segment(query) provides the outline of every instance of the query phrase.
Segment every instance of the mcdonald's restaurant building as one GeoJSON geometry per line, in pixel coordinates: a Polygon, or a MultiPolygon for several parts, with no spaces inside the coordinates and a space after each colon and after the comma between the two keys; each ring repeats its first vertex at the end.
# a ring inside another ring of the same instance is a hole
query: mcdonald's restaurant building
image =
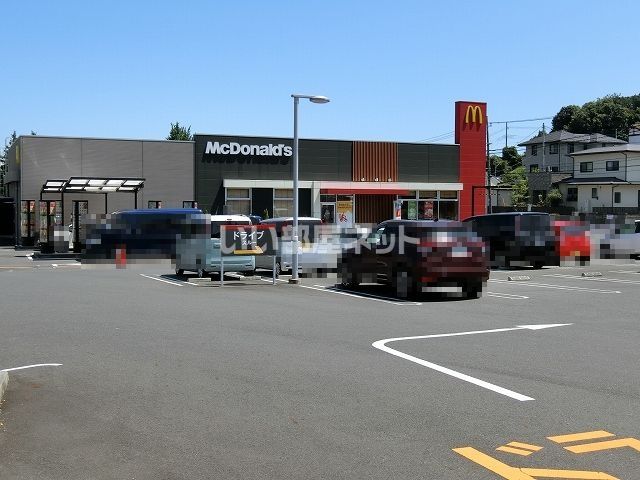
{"type": "MultiPolygon", "coordinates": [[[[293,185],[292,178],[293,146],[291,138],[195,134],[193,142],[187,142],[24,136],[14,143],[9,153],[7,178],[9,193],[15,204],[14,226],[16,244],[29,244],[37,241],[43,201],[50,201],[46,208],[55,210],[56,223],[65,224],[78,212],[99,214],[126,208],[176,208],[197,206],[212,214],[232,213],[253,214],[269,218],[293,215],[293,185]],[[132,177],[142,182],[135,195],[108,186],[132,177]],[[90,188],[73,191],[70,182],[80,178],[94,182],[90,188]],[[44,187],[52,180],[66,182],[63,196],[59,190],[44,187]]],[[[411,219],[463,219],[471,215],[473,204],[476,214],[485,212],[486,104],[478,102],[455,102],[455,144],[437,144],[313,139],[299,139],[299,215],[321,217],[325,222],[348,226],[381,221],[399,216],[411,219]]]]}

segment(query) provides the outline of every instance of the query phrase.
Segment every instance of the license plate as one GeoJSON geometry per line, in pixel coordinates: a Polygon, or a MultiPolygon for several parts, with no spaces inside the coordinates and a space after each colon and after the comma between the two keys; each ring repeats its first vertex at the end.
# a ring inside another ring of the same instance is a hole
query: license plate
{"type": "Polygon", "coordinates": [[[470,256],[470,253],[466,247],[455,247],[453,248],[452,249],[452,257],[466,257],[470,256]]]}

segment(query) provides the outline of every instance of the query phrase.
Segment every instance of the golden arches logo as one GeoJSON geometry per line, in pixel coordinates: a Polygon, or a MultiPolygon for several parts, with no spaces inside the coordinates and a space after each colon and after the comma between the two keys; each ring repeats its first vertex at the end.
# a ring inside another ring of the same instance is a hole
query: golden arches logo
{"type": "Polygon", "coordinates": [[[474,123],[483,124],[483,114],[480,105],[468,105],[466,110],[465,119],[465,124],[474,123]]]}

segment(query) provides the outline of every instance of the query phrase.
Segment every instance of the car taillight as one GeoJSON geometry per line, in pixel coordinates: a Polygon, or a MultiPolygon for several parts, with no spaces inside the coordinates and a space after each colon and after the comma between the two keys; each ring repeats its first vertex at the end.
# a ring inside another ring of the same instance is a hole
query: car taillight
{"type": "Polygon", "coordinates": [[[430,240],[420,240],[419,246],[423,247],[433,248],[443,245],[436,241],[430,240]]]}
{"type": "Polygon", "coordinates": [[[486,244],[482,241],[470,241],[465,243],[469,248],[473,248],[480,249],[484,255],[485,252],[486,254],[486,244]]]}

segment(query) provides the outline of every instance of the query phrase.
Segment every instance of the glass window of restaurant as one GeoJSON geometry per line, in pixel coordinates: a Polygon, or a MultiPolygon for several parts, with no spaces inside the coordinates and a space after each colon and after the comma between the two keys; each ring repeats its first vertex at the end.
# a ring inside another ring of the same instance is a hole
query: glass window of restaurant
{"type": "Polygon", "coordinates": [[[227,214],[240,214],[249,215],[251,212],[251,205],[250,188],[226,188],[226,198],[227,214]]]}
{"type": "Polygon", "coordinates": [[[401,217],[404,219],[417,220],[432,220],[436,219],[445,220],[458,220],[458,191],[447,191],[425,190],[423,191],[411,191],[404,195],[399,195],[398,200],[402,201],[401,208],[401,217]]]}
{"type": "Polygon", "coordinates": [[[273,213],[274,218],[281,217],[286,217],[293,216],[293,189],[289,189],[275,188],[274,191],[273,209],[273,213]]]}

